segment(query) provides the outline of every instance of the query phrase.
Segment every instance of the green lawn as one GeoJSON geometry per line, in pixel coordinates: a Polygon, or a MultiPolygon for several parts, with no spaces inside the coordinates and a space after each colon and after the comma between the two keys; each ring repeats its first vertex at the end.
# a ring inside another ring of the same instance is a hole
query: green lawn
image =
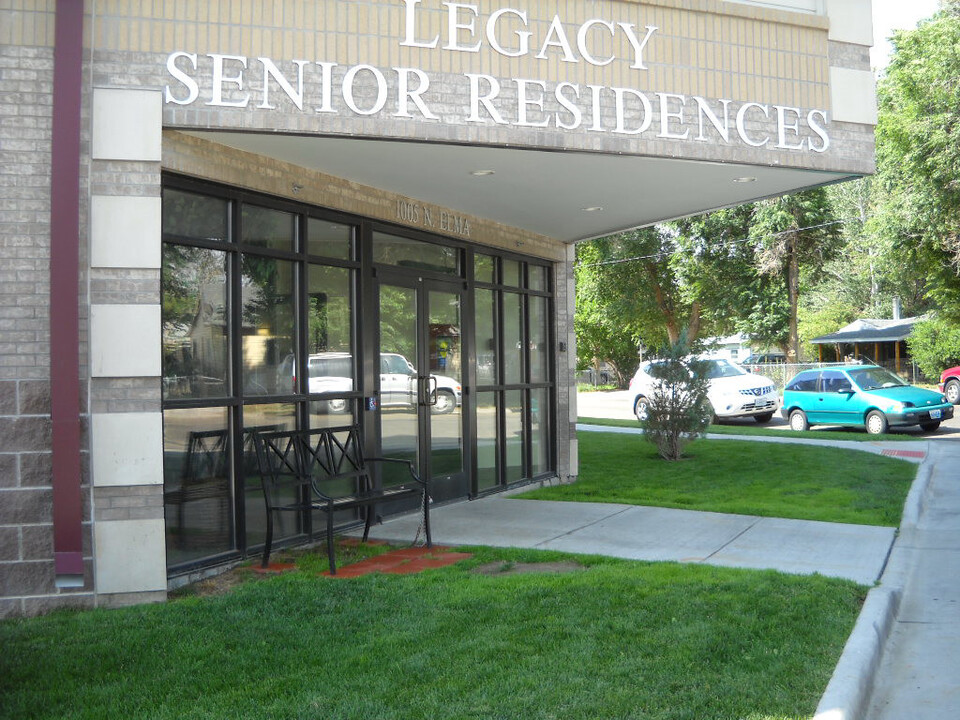
{"type": "Polygon", "coordinates": [[[623,503],[762,516],[897,527],[900,522],[904,502],[917,467],[904,461],[859,451],[816,446],[731,440],[699,439],[688,446],[688,458],[672,463],[660,459],[653,445],[640,435],[583,431],[579,433],[580,475],[574,484],[537,489],[518,496],[527,499],[623,503]]]}
{"type": "MultiPolygon", "coordinates": [[[[835,426],[801,432],[794,431],[782,426],[778,427],[760,425],[751,420],[732,421],[722,424],[711,424],[706,432],[710,434],[779,437],[798,439],[818,439],[834,441],[868,442],[885,441],[914,441],[927,439],[928,435],[917,428],[896,428],[880,437],[867,434],[864,428],[835,426]]],[[[639,428],[639,423],[632,419],[619,419],[579,417],[578,423],[605,426],[639,428]]]]}
{"type": "Polygon", "coordinates": [[[859,611],[866,589],[842,580],[669,563],[655,564],[538,552],[472,548],[476,557],[451,567],[409,576],[375,575],[349,580],[324,578],[305,571],[248,583],[218,597],[190,597],[165,604],[110,610],[58,613],[38,619],[0,621],[0,717],[116,720],[176,718],[443,720],[471,718],[516,720],[641,718],[645,720],[778,720],[811,717],[859,611]],[[549,561],[580,563],[584,569],[560,574],[508,572],[518,563],[549,561]],[[491,562],[498,571],[483,575],[474,568],[491,562]]]}

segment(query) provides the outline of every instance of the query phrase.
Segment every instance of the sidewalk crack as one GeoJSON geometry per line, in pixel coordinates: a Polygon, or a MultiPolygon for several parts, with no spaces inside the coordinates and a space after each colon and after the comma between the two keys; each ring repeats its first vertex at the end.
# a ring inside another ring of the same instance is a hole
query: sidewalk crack
{"type": "Polygon", "coordinates": [[[638,506],[627,506],[618,511],[609,514],[590,522],[537,543],[534,547],[540,547],[544,545],[555,541],[566,536],[570,536],[587,528],[627,512],[638,506]]]}
{"type": "Polygon", "coordinates": [[[757,517],[751,524],[731,538],[725,543],[701,560],[701,562],[705,562],[711,559],[731,545],[748,532],[758,525],[765,518],[757,517]]]}

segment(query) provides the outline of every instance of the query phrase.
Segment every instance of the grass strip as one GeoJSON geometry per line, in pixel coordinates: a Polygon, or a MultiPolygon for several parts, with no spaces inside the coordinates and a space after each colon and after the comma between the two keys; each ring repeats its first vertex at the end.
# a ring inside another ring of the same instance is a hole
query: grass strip
{"type": "Polygon", "coordinates": [[[580,475],[574,484],[542,488],[515,496],[528,499],[618,503],[796,519],[895,527],[899,525],[906,496],[916,472],[916,466],[902,460],[852,450],[827,447],[731,440],[700,439],[688,445],[687,458],[676,462],[662,461],[653,446],[640,435],[597,432],[578,433],[580,475]]]}
{"type": "MultiPolygon", "coordinates": [[[[796,439],[817,439],[833,441],[869,442],[884,441],[922,441],[928,439],[928,434],[920,432],[918,428],[895,428],[880,437],[867,434],[863,428],[838,426],[822,429],[799,432],[788,429],[758,425],[752,420],[727,424],[711,424],[705,432],[712,434],[749,436],[781,437],[796,439]]],[[[577,423],[604,426],[639,428],[639,423],[632,419],[621,419],[578,417],[577,423]]]]}
{"type": "Polygon", "coordinates": [[[244,584],[225,595],[113,610],[56,613],[47,617],[0,622],[0,716],[25,719],[306,718],[569,720],[633,718],[648,720],[786,720],[811,716],[832,672],[867,590],[844,580],[669,563],[655,564],[521,550],[467,548],[475,557],[452,567],[407,576],[375,575],[339,581],[303,571],[244,584]],[[560,560],[583,565],[578,572],[513,574],[514,564],[560,560]],[[492,563],[504,571],[480,573],[475,569],[492,563]]]}

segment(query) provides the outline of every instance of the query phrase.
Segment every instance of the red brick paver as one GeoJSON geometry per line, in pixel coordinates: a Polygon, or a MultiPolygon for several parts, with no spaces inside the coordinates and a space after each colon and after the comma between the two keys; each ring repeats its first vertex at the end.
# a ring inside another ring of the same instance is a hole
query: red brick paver
{"type": "Polygon", "coordinates": [[[889,449],[884,449],[881,454],[885,456],[898,457],[920,458],[920,459],[924,458],[926,454],[925,451],[889,449]]]}

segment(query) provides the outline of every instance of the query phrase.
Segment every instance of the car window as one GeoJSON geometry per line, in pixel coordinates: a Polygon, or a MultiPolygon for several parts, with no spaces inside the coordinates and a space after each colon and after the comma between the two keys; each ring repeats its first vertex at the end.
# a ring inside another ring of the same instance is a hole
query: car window
{"type": "Polygon", "coordinates": [[[330,376],[335,377],[352,377],[352,360],[349,356],[340,358],[310,358],[309,365],[310,375],[313,377],[330,376]]]}
{"type": "Polygon", "coordinates": [[[815,372],[802,373],[797,376],[786,386],[786,390],[790,391],[809,392],[813,392],[817,390],[817,384],[819,373],[815,372]]]}
{"type": "Polygon", "coordinates": [[[747,374],[742,368],[723,359],[708,360],[706,373],[708,378],[712,379],[716,378],[731,377],[747,374]]]}
{"type": "Polygon", "coordinates": [[[839,391],[841,387],[850,387],[850,382],[841,370],[823,370],[820,376],[820,387],[822,392],[829,393],[834,393],[839,391]]]}
{"type": "Polygon", "coordinates": [[[907,384],[897,376],[882,368],[875,367],[851,370],[849,374],[854,381],[862,390],[867,391],[874,389],[903,386],[907,384]]]}

